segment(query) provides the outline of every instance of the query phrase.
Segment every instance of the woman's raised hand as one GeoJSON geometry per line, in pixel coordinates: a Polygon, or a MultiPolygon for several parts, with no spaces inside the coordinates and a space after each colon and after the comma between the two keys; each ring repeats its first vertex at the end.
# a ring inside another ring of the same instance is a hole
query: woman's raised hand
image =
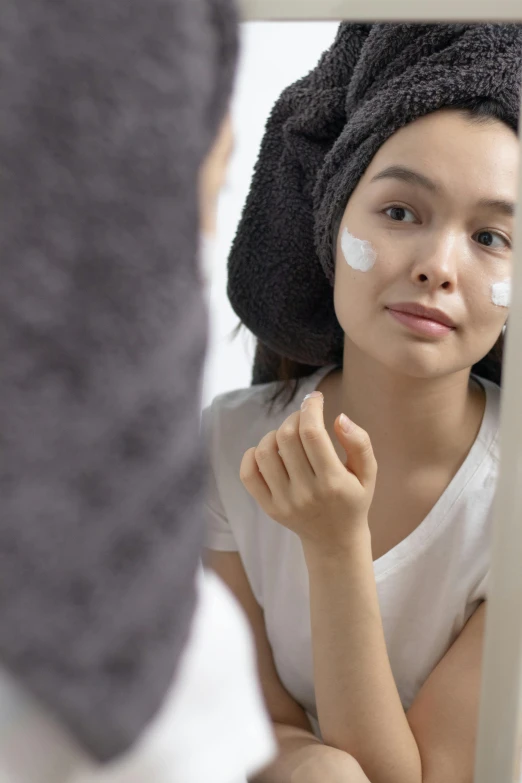
{"type": "Polygon", "coordinates": [[[339,459],[324,424],[322,393],[314,392],[304,399],[301,409],[288,417],[277,431],[271,431],[255,446],[244,453],[240,470],[240,477],[246,489],[270,517],[297,534],[303,542],[326,551],[336,553],[351,545],[354,535],[367,528],[368,513],[374,493],[377,466],[368,434],[342,414],[335,421],[335,433],[346,454],[344,463],[339,459]]]}

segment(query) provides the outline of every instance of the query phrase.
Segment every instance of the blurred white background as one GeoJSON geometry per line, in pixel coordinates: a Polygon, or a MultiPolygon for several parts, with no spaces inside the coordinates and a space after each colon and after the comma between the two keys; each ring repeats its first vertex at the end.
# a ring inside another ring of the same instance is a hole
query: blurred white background
{"type": "Polygon", "coordinates": [[[241,24],[242,49],[232,109],[235,138],[235,149],[229,170],[228,177],[219,205],[217,243],[212,271],[210,291],[211,328],[202,406],[206,407],[217,394],[250,385],[251,369],[255,342],[253,336],[244,330],[233,341],[231,335],[239,320],[229,305],[226,293],[226,274],[227,258],[249,187],[266,121],[273,105],[284,88],[310,71],[317,63],[323,51],[330,46],[336,33],[337,23],[324,22],[274,23],[253,22],[241,24]]]}

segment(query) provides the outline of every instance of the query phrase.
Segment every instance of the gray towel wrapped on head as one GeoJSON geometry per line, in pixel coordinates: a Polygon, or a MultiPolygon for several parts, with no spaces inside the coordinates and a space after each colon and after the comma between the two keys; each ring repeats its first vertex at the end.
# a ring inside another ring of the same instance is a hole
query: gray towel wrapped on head
{"type": "Polygon", "coordinates": [[[198,262],[199,235],[198,171],[214,139],[230,98],[237,46],[237,18],[230,0],[60,0],[3,0],[0,21],[0,266],[0,666],[7,668],[60,719],[94,756],[104,761],[129,748],[159,708],[169,688],[188,634],[195,601],[194,579],[204,535],[200,499],[204,477],[204,452],[200,439],[200,389],[208,326],[198,262]]]}
{"type": "Polygon", "coordinates": [[[428,113],[477,98],[489,98],[498,102],[503,119],[515,129],[518,125],[522,55],[522,26],[513,24],[341,24],[333,45],[309,74],[285,90],[277,102],[268,121],[250,191],[229,258],[228,294],[235,312],[260,341],[254,368],[253,382],[272,381],[271,352],[314,367],[341,361],[344,337],[333,310],[333,288],[335,261],[333,234],[349,198],[379,147],[399,128],[428,113]]]}

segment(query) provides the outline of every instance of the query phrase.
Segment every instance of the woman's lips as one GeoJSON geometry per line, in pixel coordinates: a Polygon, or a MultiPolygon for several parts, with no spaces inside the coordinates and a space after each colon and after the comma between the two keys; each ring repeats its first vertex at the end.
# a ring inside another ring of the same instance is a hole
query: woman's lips
{"type": "Polygon", "coordinates": [[[453,327],[451,327],[434,320],[416,315],[386,308],[391,316],[405,326],[418,333],[433,337],[437,337],[444,336],[453,331],[453,327]]]}

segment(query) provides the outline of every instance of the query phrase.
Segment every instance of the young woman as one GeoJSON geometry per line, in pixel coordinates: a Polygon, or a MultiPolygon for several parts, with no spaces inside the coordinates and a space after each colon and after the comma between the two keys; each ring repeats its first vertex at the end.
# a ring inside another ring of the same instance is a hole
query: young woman
{"type": "MultiPolygon", "coordinates": [[[[343,25],[335,44],[310,78],[284,97],[296,113],[294,98],[326,100],[321,74],[343,73],[343,52],[351,61],[349,84],[328,96],[330,104],[358,92],[353,79],[377,58],[385,35],[389,54],[364,87],[376,111],[363,113],[369,127],[381,125],[378,105],[410,105],[409,116],[393,120],[356,171],[354,185],[337,196],[327,184],[314,190],[315,251],[325,269],[324,236],[333,236],[331,310],[342,333],[342,355],[317,369],[315,311],[309,310],[311,329],[299,312],[299,253],[311,257],[305,234],[293,260],[296,271],[283,279],[267,259],[272,288],[259,275],[258,257],[249,254],[253,292],[258,283],[258,301],[247,324],[270,345],[274,382],[220,396],[205,413],[213,471],[207,497],[210,563],[234,591],[248,615],[256,638],[261,681],[280,744],[280,758],[259,778],[264,782],[320,783],[464,783],[472,780],[478,706],[493,497],[497,472],[501,347],[508,309],[518,158],[515,112],[492,86],[469,79],[470,54],[501,52],[497,74],[505,93],[519,94],[520,32],[504,26],[374,26],[343,25]],[[303,340],[292,351],[283,315],[255,317],[275,297],[301,325],[303,340]],[[284,397],[280,380],[286,359],[293,359],[294,393],[284,397]],[[452,89],[445,91],[438,62],[447,65],[446,78],[452,89]],[[433,78],[438,80],[438,105],[431,105],[433,78]],[[510,55],[506,55],[506,30],[512,31],[510,55]],[[411,101],[412,84],[421,85],[411,101]]],[[[256,230],[255,199],[248,202],[235,245],[234,296],[238,258],[251,246],[256,230]]],[[[314,177],[323,184],[341,156],[336,150],[314,177]]],[[[264,152],[275,147],[265,143],[252,189],[261,188],[264,152]]],[[[306,130],[324,144],[318,122],[306,130]]],[[[291,177],[281,177],[291,201],[294,195],[291,177]]],[[[366,142],[351,128],[361,151],[366,142]]],[[[274,239],[286,251],[283,232],[274,239]]],[[[259,213],[268,202],[266,186],[259,213]]]]}

